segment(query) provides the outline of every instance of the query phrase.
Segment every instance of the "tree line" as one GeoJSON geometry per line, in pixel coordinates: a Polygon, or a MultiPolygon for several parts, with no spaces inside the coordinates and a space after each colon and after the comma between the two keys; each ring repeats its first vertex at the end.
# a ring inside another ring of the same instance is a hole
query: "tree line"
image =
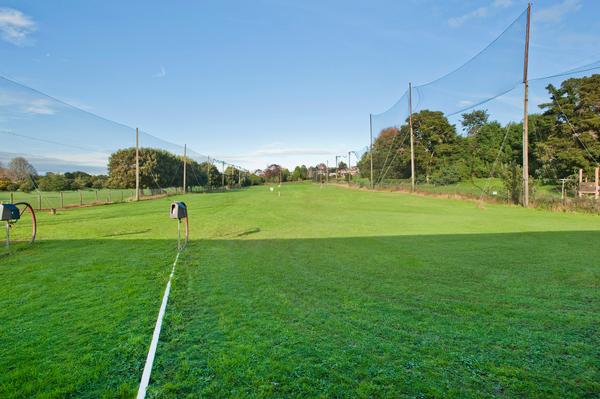
{"type": "MultiPolygon", "coordinates": [[[[14,191],[18,190],[28,192],[37,189],[43,191],[65,191],[70,190],[112,188],[116,189],[129,188],[134,188],[136,184],[136,167],[135,148],[119,149],[109,156],[107,175],[93,175],[80,171],[61,173],[48,172],[41,177],[31,163],[23,157],[14,157],[5,168],[0,163],[0,191],[14,191]]],[[[139,148],[140,188],[158,190],[169,187],[181,187],[183,183],[183,157],[176,155],[164,150],[151,148],[139,148]]],[[[207,188],[217,188],[224,184],[231,187],[240,185],[245,186],[263,183],[262,178],[229,165],[222,174],[216,166],[209,162],[200,163],[188,158],[186,158],[186,184],[189,189],[200,186],[207,188]]]]}
{"type": "MultiPolygon", "coordinates": [[[[513,122],[505,124],[490,119],[487,110],[477,110],[463,114],[460,122],[463,135],[459,133],[441,111],[423,110],[412,115],[413,121],[415,164],[417,181],[422,183],[449,184],[472,178],[501,177],[515,198],[519,196],[520,178],[522,174],[522,140],[523,124],[513,122]]],[[[562,178],[574,177],[580,168],[592,174],[600,158],[600,73],[587,77],[564,80],[559,87],[548,85],[549,101],[540,105],[540,113],[529,115],[529,173],[534,179],[546,183],[552,183],[562,178]]],[[[400,128],[390,127],[379,132],[372,149],[374,181],[379,182],[388,179],[407,179],[411,176],[409,134],[409,119],[400,128]]],[[[358,163],[362,177],[370,178],[371,152],[367,152],[358,163]]]]}

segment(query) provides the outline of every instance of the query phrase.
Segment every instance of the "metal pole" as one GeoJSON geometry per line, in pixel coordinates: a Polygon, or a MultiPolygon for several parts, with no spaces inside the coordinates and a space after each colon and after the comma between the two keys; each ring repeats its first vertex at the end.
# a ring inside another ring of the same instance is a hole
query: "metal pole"
{"type": "Polygon", "coordinates": [[[139,130],[140,129],[136,128],[136,150],[135,154],[136,158],[136,184],[135,197],[135,201],[139,201],[140,193],[140,180],[139,159],[139,130]]]}
{"type": "Polygon", "coordinates": [[[177,246],[179,251],[181,247],[180,244],[180,233],[181,219],[178,219],[178,246],[177,246]]]}
{"type": "Polygon", "coordinates": [[[10,225],[7,221],[6,223],[6,248],[9,249],[10,245],[10,225]]]}
{"type": "Polygon", "coordinates": [[[523,206],[528,208],[529,202],[529,177],[528,154],[528,87],[529,89],[528,80],[528,67],[529,45],[530,27],[531,7],[531,3],[528,3],[527,14],[526,40],[525,43],[524,70],[523,78],[524,88],[524,111],[523,134],[523,206]]]}
{"type": "Polygon", "coordinates": [[[61,208],[64,208],[64,194],[61,190],[60,194],[61,204],[61,208]]]}
{"type": "Polygon", "coordinates": [[[326,162],[326,184],[328,184],[329,171],[328,160],[326,162]]]}
{"type": "Polygon", "coordinates": [[[411,189],[414,193],[415,189],[415,170],[414,147],[414,138],[412,118],[412,85],[409,81],[409,114],[410,136],[411,162],[411,189]]]}
{"type": "Polygon", "coordinates": [[[183,195],[184,193],[185,195],[187,186],[186,185],[186,168],[187,164],[186,159],[186,144],[184,144],[183,171],[183,195]]]}
{"type": "Polygon", "coordinates": [[[373,142],[372,121],[372,114],[369,114],[370,124],[370,175],[371,189],[375,188],[374,187],[373,174],[373,142]]]}

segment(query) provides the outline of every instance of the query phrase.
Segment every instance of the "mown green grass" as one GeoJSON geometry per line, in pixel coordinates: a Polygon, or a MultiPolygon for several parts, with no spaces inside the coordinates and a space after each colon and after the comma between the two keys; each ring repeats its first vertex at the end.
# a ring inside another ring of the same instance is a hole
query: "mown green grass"
{"type": "Polygon", "coordinates": [[[499,206],[476,208],[476,204],[392,193],[364,193],[333,187],[284,186],[280,197],[262,188],[229,197],[226,206],[215,203],[207,206],[208,218],[201,212],[204,239],[191,242],[176,276],[150,392],[153,397],[466,397],[494,396],[517,397],[587,397],[600,394],[599,334],[600,312],[600,268],[597,263],[600,218],[581,215],[561,214],[499,206]]]}
{"type": "MultiPolygon", "coordinates": [[[[474,203],[395,193],[374,193],[307,184],[282,186],[280,196],[264,187],[219,194],[185,196],[190,210],[191,242],[178,263],[148,396],[154,397],[591,397],[600,395],[600,279],[599,216],[554,213],[495,205],[478,206],[474,203]]],[[[175,252],[176,223],[166,217],[170,199],[66,211],[41,217],[41,242],[29,250],[0,259],[0,397],[132,397],[137,387],[164,286],[175,252]]]]}

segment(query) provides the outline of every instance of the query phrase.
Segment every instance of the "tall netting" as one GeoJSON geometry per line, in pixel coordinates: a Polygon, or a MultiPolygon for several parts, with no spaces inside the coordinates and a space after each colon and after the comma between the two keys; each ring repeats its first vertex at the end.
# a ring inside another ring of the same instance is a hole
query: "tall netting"
{"type": "Polygon", "coordinates": [[[455,70],[429,83],[413,87],[413,112],[424,110],[441,111],[447,116],[460,113],[508,92],[523,81],[526,32],[527,20],[527,11],[525,11],[498,37],[478,54],[455,70]]]}
{"type": "Polygon", "coordinates": [[[418,190],[436,193],[495,199],[515,203],[525,202],[525,176],[528,176],[528,195],[533,203],[563,205],[571,199],[581,202],[581,198],[600,197],[596,171],[600,158],[600,61],[549,76],[535,77],[535,71],[528,70],[528,173],[524,173],[524,154],[525,76],[528,10],[522,13],[489,45],[457,69],[429,83],[414,86],[386,112],[371,116],[372,147],[359,162],[360,176],[376,187],[410,188],[411,175],[410,132],[411,109],[414,146],[415,178],[418,190]]]}
{"type": "Polygon", "coordinates": [[[216,166],[209,157],[129,126],[102,117],[0,76],[0,138],[2,142],[0,149],[0,202],[30,201],[36,208],[57,208],[101,202],[125,201],[135,196],[136,179],[135,174],[136,144],[139,149],[141,195],[156,195],[183,190],[184,181],[187,191],[203,190],[242,183],[242,168],[227,163],[216,166]],[[237,178],[223,179],[221,175],[227,166],[237,178]]]}
{"type": "Polygon", "coordinates": [[[409,140],[409,136],[406,123],[409,116],[409,93],[405,92],[399,100],[389,109],[383,113],[371,115],[370,126],[373,139],[372,144],[372,160],[370,151],[364,153],[358,165],[361,170],[361,176],[372,179],[373,185],[379,185],[390,179],[398,180],[398,176],[403,176],[406,172],[410,173],[410,158],[407,159],[409,140]]]}

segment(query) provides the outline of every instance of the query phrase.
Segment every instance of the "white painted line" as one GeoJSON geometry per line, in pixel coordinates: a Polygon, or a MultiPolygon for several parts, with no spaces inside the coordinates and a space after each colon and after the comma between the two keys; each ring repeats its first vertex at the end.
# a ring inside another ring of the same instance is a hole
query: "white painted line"
{"type": "Polygon", "coordinates": [[[174,262],[170,276],[162,299],[162,303],[159,312],[152,338],[149,350],[143,372],[137,396],[137,399],[144,399],[146,394],[147,387],[148,387],[159,338],[163,320],[165,313],[169,295],[171,286],[171,282],[174,275],[175,268],[179,257],[180,252],[178,252],[174,262]]]}

